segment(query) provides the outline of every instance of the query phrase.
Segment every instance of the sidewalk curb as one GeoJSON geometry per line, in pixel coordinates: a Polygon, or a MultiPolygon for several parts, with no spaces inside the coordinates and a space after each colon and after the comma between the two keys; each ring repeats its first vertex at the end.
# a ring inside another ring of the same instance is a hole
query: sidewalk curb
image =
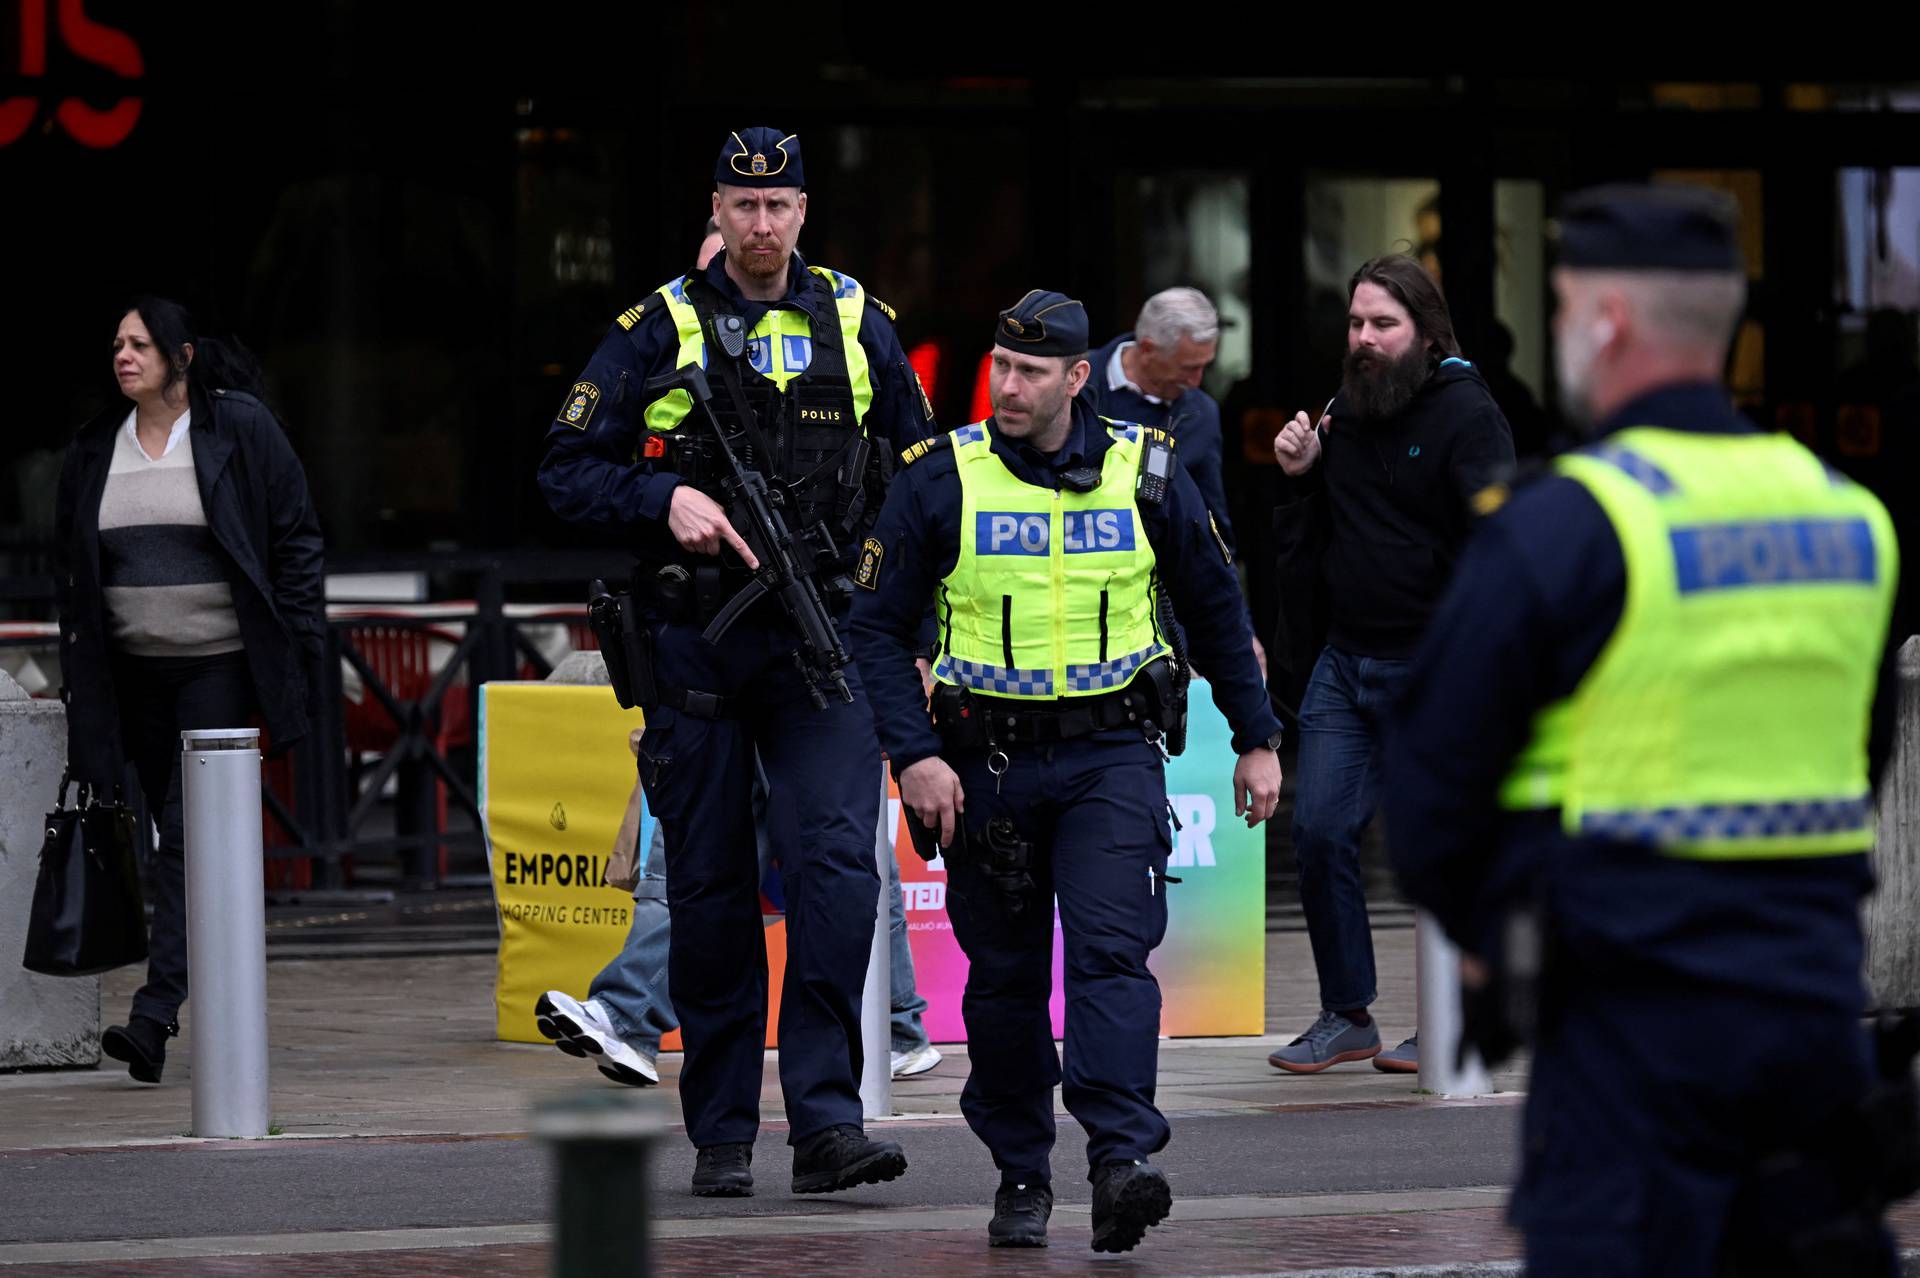
{"type": "MultiPolygon", "coordinates": [[[[1231,1278],[1514,1278],[1525,1273],[1522,1261],[1459,1261],[1436,1264],[1418,1264],[1394,1267],[1346,1267],[1337,1269],[1269,1271],[1231,1275],[1231,1278]]],[[[1900,1253],[1900,1272],[1903,1278],[1920,1278],[1920,1249],[1908,1249],[1900,1253]]]]}

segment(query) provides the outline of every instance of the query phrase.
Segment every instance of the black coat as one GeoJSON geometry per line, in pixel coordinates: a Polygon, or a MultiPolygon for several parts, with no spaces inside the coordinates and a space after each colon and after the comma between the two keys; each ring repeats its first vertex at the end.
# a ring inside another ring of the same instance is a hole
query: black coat
{"type": "MultiPolygon", "coordinates": [[[[215,390],[208,396],[195,387],[190,396],[193,461],[207,524],[225,564],[255,697],[273,747],[282,750],[307,734],[311,683],[326,647],[322,538],[302,467],[272,412],[250,394],[215,390]]],[[[99,510],[116,438],[128,412],[124,403],[99,415],[81,430],[66,453],[57,494],[55,531],[56,589],[63,647],[63,700],[67,703],[70,763],[77,779],[108,788],[121,774],[124,754],[112,677],[100,569],[99,510]]]]}
{"type": "Polygon", "coordinates": [[[1351,416],[1343,389],[1330,408],[1334,426],[1323,438],[1321,461],[1307,474],[1287,484],[1292,500],[1275,511],[1279,613],[1269,656],[1270,686],[1284,717],[1294,720],[1319,653],[1328,644],[1367,657],[1410,659],[1473,525],[1475,494],[1513,471],[1514,455],[1510,429],[1478,371],[1461,359],[1440,363],[1407,408],[1387,422],[1360,422],[1351,416]]]}

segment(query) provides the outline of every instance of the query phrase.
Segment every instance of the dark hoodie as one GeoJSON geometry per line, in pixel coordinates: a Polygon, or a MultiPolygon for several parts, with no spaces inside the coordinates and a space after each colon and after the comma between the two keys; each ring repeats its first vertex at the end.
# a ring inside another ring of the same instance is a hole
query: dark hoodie
{"type": "Polygon", "coordinates": [[[1345,391],[1335,398],[1319,464],[1299,482],[1302,493],[1323,492],[1326,523],[1319,578],[1327,596],[1329,644],[1356,655],[1398,659],[1410,657],[1443,590],[1473,521],[1472,497],[1513,470],[1514,452],[1510,429],[1481,374],[1463,359],[1443,360],[1403,413],[1383,421],[1361,421],[1347,409],[1345,391]]]}

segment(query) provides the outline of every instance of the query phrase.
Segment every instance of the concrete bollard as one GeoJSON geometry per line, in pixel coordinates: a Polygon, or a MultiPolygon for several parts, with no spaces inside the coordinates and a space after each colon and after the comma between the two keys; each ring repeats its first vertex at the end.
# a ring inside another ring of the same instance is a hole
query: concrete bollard
{"type": "Polygon", "coordinates": [[[556,1208],[551,1272],[558,1278],[644,1278],[651,1273],[649,1148],[669,1126],[660,1098],[626,1091],[595,1091],[578,1093],[540,1104],[535,1111],[534,1133],[553,1147],[556,1169],[556,1208]]]}
{"type": "Polygon", "coordinates": [[[1867,981],[1870,1004],[1881,1009],[1920,1007],[1920,863],[1920,636],[1908,638],[1897,655],[1898,687],[1894,751],[1881,777],[1877,800],[1877,826],[1873,863],[1878,885],[1862,914],[1867,946],[1867,981]]]}
{"type": "Polygon", "coordinates": [[[259,736],[255,729],[200,729],[183,732],[182,789],[185,847],[192,1070],[192,1132],[201,1137],[257,1138],[267,1136],[270,1123],[259,736]]]}
{"type": "Polygon", "coordinates": [[[100,977],[53,977],[27,972],[21,966],[44,832],[42,817],[52,808],[66,757],[65,709],[58,701],[33,699],[8,675],[0,670],[0,1071],[32,1067],[92,1067],[100,1062],[100,977]]]}
{"type": "Polygon", "coordinates": [[[876,834],[876,863],[880,881],[875,928],[862,997],[861,1029],[863,1062],[860,1090],[864,1118],[869,1120],[891,1116],[891,1013],[889,885],[892,833],[888,827],[887,766],[883,761],[880,779],[880,810],[876,834]]]}

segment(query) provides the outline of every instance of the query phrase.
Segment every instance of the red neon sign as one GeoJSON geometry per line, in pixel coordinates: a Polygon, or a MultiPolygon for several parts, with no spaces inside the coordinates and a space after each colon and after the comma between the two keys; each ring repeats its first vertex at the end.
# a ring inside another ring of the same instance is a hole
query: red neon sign
{"type": "MultiPolygon", "coordinates": [[[[137,80],[144,75],[144,61],[137,43],[126,33],[93,21],[84,13],[84,0],[57,0],[58,35],[67,50],[84,61],[108,69],[124,79],[137,80]]],[[[53,109],[53,118],[72,139],[86,147],[103,149],[119,145],[132,131],[143,108],[143,98],[131,95],[102,110],[74,97],[64,98],[53,109]]],[[[48,63],[47,0],[19,0],[20,74],[29,80],[45,77],[48,63]]],[[[38,98],[21,96],[0,100],[0,148],[19,140],[38,117],[42,104],[38,98]]]]}

